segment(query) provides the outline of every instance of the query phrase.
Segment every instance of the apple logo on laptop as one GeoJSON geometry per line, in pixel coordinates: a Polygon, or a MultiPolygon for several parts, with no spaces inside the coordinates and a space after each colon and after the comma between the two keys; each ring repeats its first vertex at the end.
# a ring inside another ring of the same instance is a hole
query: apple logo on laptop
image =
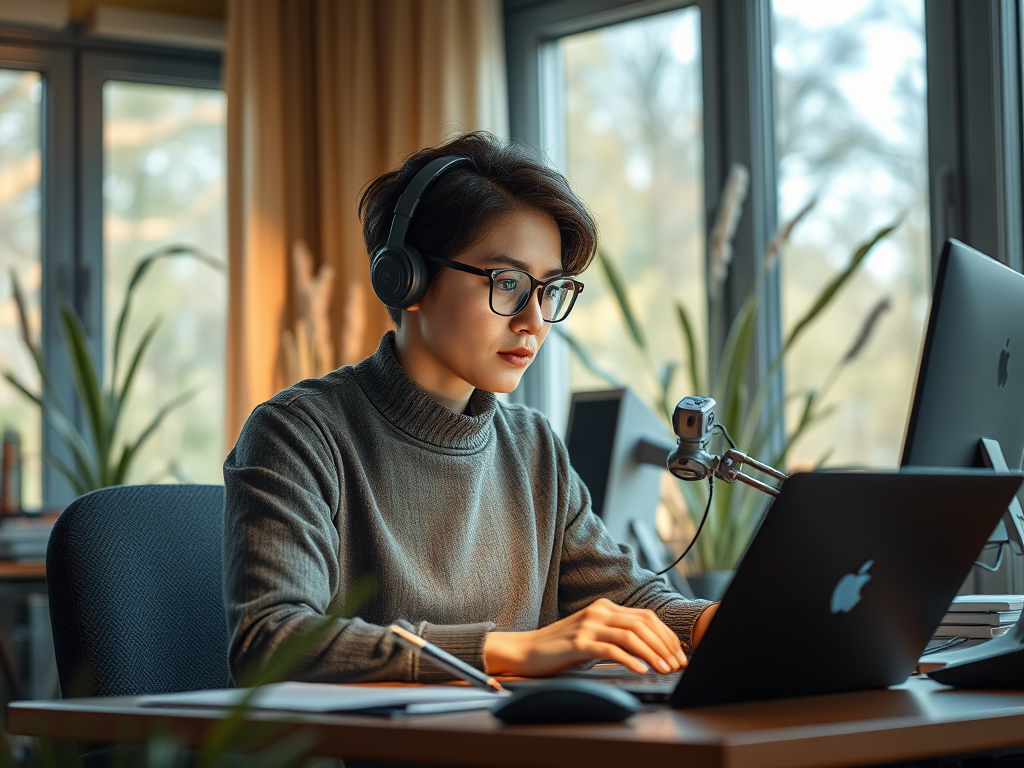
{"type": "Polygon", "coordinates": [[[850,573],[843,576],[836,585],[831,598],[831,610],[833,614],[849,612],[861,599],[861,589],[872,577],[867,572],[873,565],[874,561],[870,560],[863,564],[856,574],[850,573]]]}
{"type": "Polygon", "coordinates": [[[998,386],[1001,388],[1005,387],[1008,379],[1008,367],[1010,355],[1009,349],[1010,339],[1008,338],[1006,342],[1006,346],[1000,353],[998,369],[998,386]]]}

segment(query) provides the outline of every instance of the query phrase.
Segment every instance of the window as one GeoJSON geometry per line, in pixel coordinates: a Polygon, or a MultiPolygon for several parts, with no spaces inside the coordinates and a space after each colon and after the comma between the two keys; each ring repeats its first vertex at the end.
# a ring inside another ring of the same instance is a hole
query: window
{"type": "MultiPolygon", "coordinates": [[[[697,339],[703,341],[706,325],[703,110],[700,9],[689,7],[560,38],[556,46],[563,74],[563,122],[566,173],[599,222],[602,252],[622,276],[650,355],[642,354],[629,332],[601,266],[596,263],[585,276],[586,287],[567,323],[568,330],[591,354],[597,365],[640,394],[651,407],[660,410],[659,377],[668,375],[666,365],[686,360],[676,304],[686,307],[697,339]]],[[[573,391],[608,387],[608,383],[573,356],[569,382],[573,391]]],[[[670,396],[668,406],[694,389],[684,366],[672,370],[674,401],[670,396]]]]}
{"type": "MultiPolygon", "coordinates": [[[[42,353],[63,402],[75,404],[77,398],[58,323],[58,305],[65,300],[78,312],[105,377],[110,378],[113,328],[130,274],[142,256],[172,244],[199,247],[225,266],[218,269],[182,256],[160,260],[143,282],[133,302],[126,348],[129,352],[151,322],[160,317],[160,325],[130,393],[117,438],[134,442],[162,405],[188,389],[196,392],[184,407],[172,411],[147,442],[128,475],[129,482],[191,481],[219,483],[223,452],[224,373],[227,305],[225,98],[220,89],[220,53],[89,39],[77,25],[55,34],[6,26],[0,28],[0,259],[3,314],[0,318],[0,367],[12,369],[39,387],[19,336],[6,268],[14,267],[26,291],[30,321],[42,341],[42,353]]],[[[57,472],[40,460],[46,450],[69,462],[58,433],[7,382],[0,382],[0,427],[19,430],[24,450],[23,503],[28,509],[64,505],[75,495],[57,472]]],[[[88,435],[85,413],[74,412],[79,428],[88,435]]]]}
{"type": "MultiPolygon", "coordinates": [[[[899,229],[877,246],[842,293],[794,347],[784,370],[788,392],[818,391],[822,408],[834,410],[796,443],[787,463],[791,469],[819,464],[891,467],[898,464],[930,296],[929,206],[924,1],[833,3],[774,0],[774,61],[779,220],[787,221],[814,197],[818,202],[796,230],[781,262],[783,329],[788,330],[830,278],[846,265],[856,247],[883,226],[899,220],[899,229]],[[842,362],[872,317],[879,318],[870,337],[848,365],[842,362]]],[[[787,416],[789,431],[795,429],[805,400],[793,398],[787,416]]]]}
{"type": "MultiPolygon", "coordinates": [[[[226,264],[225,94],[218,90],[109,80],[103,85],[104,203],[104,337],[111,340],[130,277],[141,257],[170,244],[183,244],[199,248],[226,264]]],[[[196,396],[171,415],[140,454],[136,480],[178,478],[184,481],[220,483],[223,455],[224,369],[227,314],[227,274],[189,257],[174,257],[156,263],[134,299],[127,348],[132,350],[147,327],[157,318],[162,323],[133,387],[131,411],[127,412],[123,435],[138,436],[161,406],[194,387],[196,396]]],[[[112,344],[104,345],[107,368],[112,364],[112,344]]]]}
{"type": "MultiPolygon", "coordinates": [[[[30,330],[38,340],[41,329],[42,262],[41,257],[41,125],[43,78],[39,72],[0,69],[0,283],[3,287],[3,302],[0,317],[0,370],[12,374],[37,392],[39,385],[37,370],[21,339],[20,325],[10,275],[15,274],[26,299],[30,330]]],[[[23,462],[23,501],[31,508],[42,504],[41,419],[38,410],[28,406],[25,398],[6,382],[0,386],[0,430],[14,429],[21,437],[23,462]]]]}

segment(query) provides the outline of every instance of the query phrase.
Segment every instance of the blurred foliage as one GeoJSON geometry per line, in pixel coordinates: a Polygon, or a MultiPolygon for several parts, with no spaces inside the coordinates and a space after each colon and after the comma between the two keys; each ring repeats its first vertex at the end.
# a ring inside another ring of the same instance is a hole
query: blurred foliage
{"type": "MultiPolygon", "coordinates": [[[[641,356],[658,393],[654,405],[668,425],[675,405],[670,395],[676,374],[682,371],[692,394],[713,397],[718,403],[716,421],[730,429],[742,451],[774,467],[784,467],[791,448],[808,429],[831,412],[832,407],[822,404],[841,371],[855,361],[866,345],[885,306],[879,304],[863,320],[861,330],[851,347],[833,363],[832,371],[820,388],[786,393],[785,402],[799,400],[802,414],[794,429],[790,429],[782,446],[770,453],[772,435],[776,433],[785,416],[784,406],[765,413],[771,383],[799,338],[818,320],[856,273],[872,249],[895,230],[897,223],[881,229],[854,251],[847,264],[823,286],[808,310],[787,330],[782,348],[769,365],[768,372],[754,392],[749,392],[750,366],[754,364],[755,320],[763,283],[775,260],[769,253],[762,260],[756,283],[731,322],[720,354],[714,359],[703,358],[695,341],[690,313],[684,304],[676,302],[675,309],[681,341],[681,357],[660,366],[655,364],[650,345],[632,307],[625,281],[610,257],[602,251],[597,254],[602,271],[610,285],[629,336],[641,356]]],[[[735,566],[743,552],[766,500],[763,495],[740,485],[718,483],[702,534],[694,548],[694,564],[699,571],[728,570],[735,566]]],[[[703,483],[680,482],[690,515],[705,508],[708,499],[703,483]]],[[[558,329],[586,366],[594,363],[584,346],[563,329],[558,329]]],[[[713,312],[720,309],[722,291],[711,291],[713,312]]],[[[622,385],[596,366],[591,371],[605,378],[612,387],[622,385]]],[[[799,220],[787,224],[782,231],[789,232],[799,220]]],[[[776,250],[782,245],[777,239],[772,242],[776,250]]]]}
{"type": "MultiPolygon", "coordinates": [[[[255,699],[262,687],[287,680],[307,655],[330,635],[337,619],[354,616],[375,592],[376,585],[373,577],[365,576],[356,581],[340,606],[284,642],[264,667],[252,671],[241,683],[244,692],[239,702],[213,723],[200,750],[192,750],[166,731],[166,724],[155,723],[150,738],[140,746],[123,746],[116,749],[111,761],[112,768],[313,768],[317,766],[337,766],[339,761],[311,756],[317,740],[313,729],[300,727],[297,717],[270,722],[253,719],[255,699]]],[[[77,746],[71,741],[39,739],[34,762],[41,768],[80,768],[82,764],[77,746]]],[[[16,768],[15,753],[6,734],[0,731],[0,768],[16,768]]]]}
{"type": "MultiPolygon", "coordinates": [[[[784,425],[791,440],[780,457],[759,455],[750,426],[736,414],[735,400],[749,381],[726,360],[753,344],[757,307],[748,302],[730,313],[738,322],[720,330],[721,309],[707,306],[714,254],[706,255],[702,117],[700,11],[691,7],[562,38],[567,170],[599,220],[604,251],[594,270],[602,273],[578,304],[568,325],[573,389],[628,385],[661,414],[687,393],[713,395],[719,402],[719,419],[730,427],[742,450],[782,468],[809,468],[822,464],[892,466],[897,461],[927,307],[930,274],[923,13],[922,0],[868,0],[851,4],[772,0],[773,74],[780,218],[803,224],[767,261],[779,261],[785,353],[784,375],[788,394],[779,410],[759,417],[784,425]],[[870,249],[871,259],[851,259],[850,247],[868,232],[884,230],[895,212],[903,212],[900,227],[870,249]],[[826,311],[816,308],[826,286],[857,263],[828,299],[826,311]],[[712,370],[705,346],[710,334],[723,357],[712,370]],[[628,290],[630,319],[624,319],[621,296],[628,290]],[[815,194],[823,201],[806,213],[801,210],[815,194]],[[625,276],[614,289],[608,273],[625,276]]],[[[660,531],[671,541],[688,542],[706,498],[704,488],[691,483],[664,500],[672,518],[660,531]]],[[[748,536],[742,523],[723,533],[722,553],[707,552],[715,521],[710,519],[686,565],[697,571],[729,566],[748,536]]],[[[715,514],[727,495],[732,509],[759,508],[764,499],[720,482],[715,492],[715,514]]],[[[764,402],[755,391],[747,399],[752,410],[764,410],[764,402]]]]}
{"type": "Polygon", "coordinates": [[[88,430],[81,430],[75,423],[73,410],[63,402],[45,364],[39,342],[33,338],[27,316],[26,304],[15,273],[11,273],[23,341],[35,363],[42,386],[38,394],[14,374],[4,371],[3,377],[41,410],[44,419],[57,431],[71,455],[71,464],[66,463],[56,452],[44,452],[44,458],[64,479],[78,496],[101,487],[126,484],[140,449],[157,430],[169,414],[192,398],[196,392],[194,388],[181,393],[162,405],[141,432],[132,441],[120,437],[119,428],[137,372],[160,325],[159,317],[151,322],[130,354],[123,375],[121,371],[122,348],[134,295],[145,275],[156,262],[167,257],[188,256],[217,269],[223,269],[223,264],[205,252],[190,246],[172,245],[147,255],[138,262],[129,282],[117,321],[113,344],[113,361],[108,377],[104,377],[96,364],[83,323],[74,309],[61,299],[59,309],[60,326],[77,397],[75,405],[86,417],[88,430]]]}
{"type": "MultiPolygon", "coordinates": [[[[0,289],[4,300],[0,307],[0,366],[14,370],[38,387],[33,362],[21,343],[17,327],[17,315],[5,277],[10,270],[17,272],[27,293],[29,318],[35,329],[41,328],[41,208],[42,130],[42,78],[39,72],[0,69],[0,274],[0,289]]],[[[10,387],[0,386],[0,427],[14,429],[21,436],[23,463],[23,507],[37,509],[42,505],[41,417],[35,409],[25,408],[21,396],[10,387]]]]}
{"type": "MultiPolygon", "coordinates": [[[[188,243],[216,255],[227,254],[226,93],[217,89],[112,80],[103,83],[103,339],[113,338],[116,311],[140,255],[170,243],[188,243]]],[[[135,379],[132,408],[124,415],[123,428],[132,433],[146,427],[146,417],[166,401],[197,383],[203,387],[168,419],[135,458],[136,475],[141,478],[166,478],[167,456],[174,456],[173,476],[182,482],[219,483],[225,452],[226,353],[228,296],[228,272],[214,272],[194,260],[180,259],[158,263],[136,299],[136,321],[124,341],[132,346],[153,317],[163,316],[163,325],[135,379]]],[[[104,365],[110,366],[112,345],[104,343],[104,365]]]]}

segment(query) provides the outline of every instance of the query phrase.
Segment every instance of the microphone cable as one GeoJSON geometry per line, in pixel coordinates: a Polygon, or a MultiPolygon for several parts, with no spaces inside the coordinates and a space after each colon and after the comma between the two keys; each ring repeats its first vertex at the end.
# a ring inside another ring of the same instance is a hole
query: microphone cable
{"type": "MultiPolygon", "coordinates": [[[[700,534],[709,513],[713,496],[714,474],[708,475],[709,491],[709,495],[703,515],[700,522],[690,543],[678,558],[668,566],[654,575],[661,576],[667,573],[679,563],[690,551],[695,544],[700,534]]],[[[712,431],[719,431],[734,450],[738,448],[725,426],[719,423],[712,428],[712,431]]]]}
{"type": "Polygon", "coordinates": [[[686,557],[696,542],[704,525],[709,513],[713,497],[714,475],[708,475],[709,495],[703,515],[692,539],[690,543],[679,557],[667,567],[655,574],[657,576],[661,576],[667,573],[686,557]]]}

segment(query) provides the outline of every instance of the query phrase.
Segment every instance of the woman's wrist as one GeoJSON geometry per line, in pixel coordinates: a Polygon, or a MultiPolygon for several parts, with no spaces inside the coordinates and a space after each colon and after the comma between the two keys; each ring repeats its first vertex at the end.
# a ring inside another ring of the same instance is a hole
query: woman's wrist
{"type": "Polygon", "coordinates": [[[483,657],[486,674],[499,674],[508,673],[521,667],[522,662],[520,650],[524,632],[499,632],[491,631],[486,634],[483,650],[483,657]]]}
{"type": "Polygon", "coordinates": [[[692,641],[694,648],[698,645],[706,631],[720,603],[714,602],[704,608],[696,619],[692,633],[692,641]]]}

